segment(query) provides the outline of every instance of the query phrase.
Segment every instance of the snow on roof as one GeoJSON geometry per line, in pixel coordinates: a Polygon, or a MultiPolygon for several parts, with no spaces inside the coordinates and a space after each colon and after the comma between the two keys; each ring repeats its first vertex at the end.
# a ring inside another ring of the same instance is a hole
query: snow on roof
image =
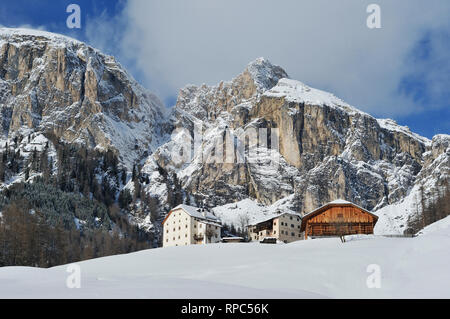
{"type": "Polygon", "coordinates": [[[201,212],[201,208],[196,207],[183,204],[181,204],[171,210],[180,209],[182,209],[192,217],[198,218],[204,220],[209,220],[218,222],[219,220],[217,217],[205,209],[205,215],[201,212]]]}
{"type": "Polygon", "coordinates": [[[292,215],[301,218],[303,217],[299,214],[293,213],[283,212],[275,215],[263,218],[255,221],[248,225],[249,226],[254,226],[261,223],[272,220],[279,217],[287,214],[288,215],[292,215]]]}
{"type": "Polygon", "coordinates": [[[338,199],[336,200],[335,200],[329,203],[330,204],[353,204],[350,202],[342,199],[338,199]]]}
{"type": "Polygon", "coordinates": [[[331,202],[325,204],[318,208],[317,208],[310,212],[306,214],[302,217],[303,219],[313,214],[329,205],[352,205],[364,211],[377,217],[378,219],[378,216],[372,213],[371,213],[366,209],[360,206],[348,201],[342,199],[338,199],[331,202]]]}

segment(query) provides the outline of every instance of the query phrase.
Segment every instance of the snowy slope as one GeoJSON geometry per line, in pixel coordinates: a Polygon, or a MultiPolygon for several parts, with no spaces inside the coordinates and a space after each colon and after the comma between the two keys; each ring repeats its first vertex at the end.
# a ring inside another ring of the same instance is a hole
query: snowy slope
{"type": "Polygon", "coordinates": [[[432,224],[427,226],[417,234],[421,236],[423,235],[436,234],[441,234],[447,237],[450,233],[450,216],[447,216],[447,217],[432,224]]]}
{"type": "Polygon", "coordinates": [[[303,241],[285,245],[237,244],[217,244],[159,249],[87,261],[80,263],[82,277],[80,289],[66,289],[67,267],[63,266],[47,270],[18,267],[0,268],[0,298],[184,298],[188,299],[203,298],[396,298],[450,298],[450,274],[447,269],[450,262],[450,231],[448,227],[437,232],[430,229],[422,236],[413,239],[376,237],[354,238],[343,245],[338,239],[323,239],[303,241]],[[381,272],[381,289],[371,289],[367,288],[368,265],[379,265],[381,272]]]}
{"type": "Polygon", "coordinates": [[[350,105],[341,100],[330,93],[316,89],[310,87],[300,81],[284,78],[279,81],[277,85],[268,91],[264,93],[264,96],[271,97],[284,97],[286,100],[298,103],[302,103],[319,106],[324,105],[338,107],[345,107],[350,108],[350,105]]]}
{"type": "Polygon", "coordinates": [[[398,132],[404,134],[413,138],[419,140],[426,145],[430,145],[431,144],[430,140],[415,133],[411,132],[411,130],[406,126],[402,126],[398,124],[397,123],[397,122],[391,119],[377,119],[379,126],[389,131],[398,132]]]}
{"type": "Polygon", "coordinates": [[[216,207],[213,210],[214,214],[221,219],[222,223],[229,225],[233,225],[236,227],[242,227],[242,220],[246,220],[250,224],[278,215],[280,213],[295,213],[295,210],[290,209],[289,202],[291,196],[277,202],[270,206],[266,206],[251,199],[247,199],[234,203],[216,207]]]}

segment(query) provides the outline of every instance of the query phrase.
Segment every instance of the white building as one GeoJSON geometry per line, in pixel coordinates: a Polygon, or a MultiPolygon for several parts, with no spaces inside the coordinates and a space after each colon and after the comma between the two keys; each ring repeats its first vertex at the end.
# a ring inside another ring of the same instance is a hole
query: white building
{"type": "Polygon", "coordinates": [[[163,247],[183,246],[197,244],[218,243],[221,239],[221,230],[222,226],[218,218],[211,213],[204,209],[186,205],[179,205],[171,210],[163,222],[163,247]]]}
{"type": "Polygon", "coordinates": [[[302,218],[299,214],[285,213],[280,213],[274,216],[263,219],[248,225],[248,235],[252,241],[261,241],[268,237],[276,238],[276,239],[287,243],[300,240],[302,239],[301,230],[301,226],[302,218]]]}

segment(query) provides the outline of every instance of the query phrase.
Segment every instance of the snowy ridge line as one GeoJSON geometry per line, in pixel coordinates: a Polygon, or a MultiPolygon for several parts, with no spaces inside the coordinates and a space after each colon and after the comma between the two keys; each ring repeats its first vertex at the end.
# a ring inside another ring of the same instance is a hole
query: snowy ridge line
{"type": "Polygon", "coordinates": [[[402,133],[419,141],[426,145],[430,145],[431,144],[431,140],[418,134],[413,132],[406,126],[402,126],[398,124],[395,120],[389,119],[377,119],[377,121],[381,128],[391,131],[402,133]]]}
{"type": "Polygon", "coordinates": [[[325,105],[333,107],[334,106],[343,106],[353,108],[348,104],[342,100],[338,98],[331,93],[312,88],[303,83],[299,81],[286,78],[281,78],[277,85],[263,94],[263,96],[272,97],[283,97],[290,101],[298,103],[302,103],[314,105],[325,105]]]}
{"type": "MultiPolygon", "coordinates": [[[[286,78],[282,78],[275,87],[263,93],[264,97],[285,98],[288,102],[301,103],[316,106],[326,106],[339,108],[348,113],[357,113],[374,118],[374,117],[345,102],[331,93],[310,87],[302,82],[286,78]]],[[[387,130],[402,133],[421,142],[426,145],[430,145],[432,141],[427,138],[413,132],[406,126],[401,126],[391,119],[377,119],[375,118],[381,127],[387,130]]]]}
{"type": "Polygon", "coordinates": [[[65,35],[50,32],[41,30],[22,28],[14,28],[0,27],[0,38],[4,38],[18,36],[23,36],[40,37],[45,38],[51,41],[61,41],[74,43],[79,44],[86,44],[78,40],[65,35]]]}

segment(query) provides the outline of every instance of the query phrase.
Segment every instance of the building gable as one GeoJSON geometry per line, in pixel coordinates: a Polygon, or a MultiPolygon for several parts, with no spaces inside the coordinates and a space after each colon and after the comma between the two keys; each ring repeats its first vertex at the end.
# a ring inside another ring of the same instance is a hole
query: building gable
{"type": "Polygon", "coordinates": [[[359,206],[349,202],[341,202],[343,203],[332,202],[321,207],[304,216],[302,222],[301,230],[304,231],[307,223],[321,222],[323,223],[340,221],[338,220],[343,219],[348,222],[371,222],[376,223],[379,217],[375,215],[364,209],[359,206]]]}

